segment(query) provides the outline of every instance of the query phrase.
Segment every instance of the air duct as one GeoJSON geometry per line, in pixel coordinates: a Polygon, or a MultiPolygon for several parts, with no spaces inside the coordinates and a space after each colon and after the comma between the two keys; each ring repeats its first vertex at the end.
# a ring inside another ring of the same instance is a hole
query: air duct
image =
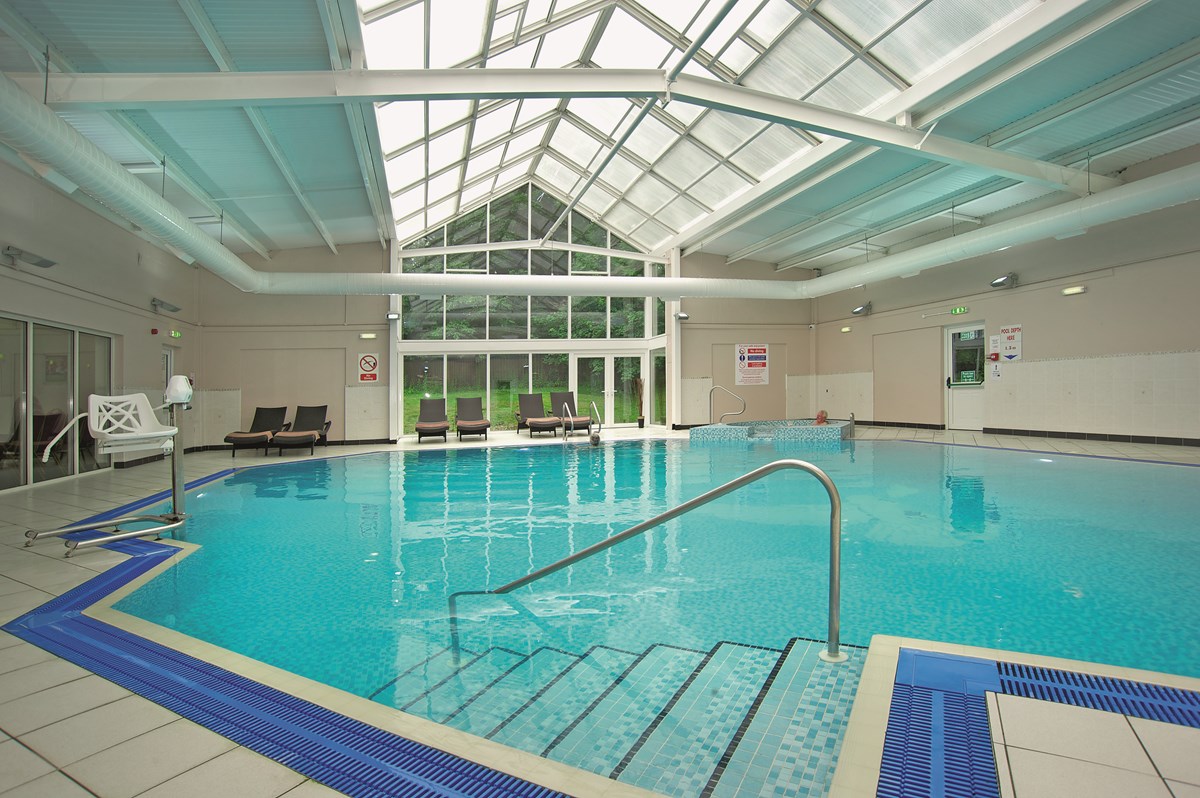
{"type": "Polygon", "coordinates": [[[1097,194],[814,279],[800,282],[714,278],[663,278],[558,276],[343,273],[259,273],[207,234],[46,107],[29,96],[8,77],[0,74],[0,139],[18,152],[48,165],[120,215],[193,258],[199,264],[241,290],[253,293],[299,295],[376,295],[409,294],[630,296],[648,296],[674,300],[684,297],[764,299],[809,299],[994,252],[1002,246],[1027,243],[1200,199],[1200,162],[1097,194]]]}

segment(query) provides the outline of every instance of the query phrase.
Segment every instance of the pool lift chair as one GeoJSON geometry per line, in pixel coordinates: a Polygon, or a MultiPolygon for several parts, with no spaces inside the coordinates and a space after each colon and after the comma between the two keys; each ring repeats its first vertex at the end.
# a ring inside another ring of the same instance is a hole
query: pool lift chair
{"type": "Polygon", "coordinates": [[[70,533],[90,530],[109,531],[107,535],[83,540],[71,539],[65,541],[68,558],[75,549],[129,538],[152,536],[159,538],[162,533],[183,526],[185,519],[182,450],[174,445],[177,434],[176,415],[178,408],[187,409],[193,395],[191,384],[186,376],[177,375],[170,378],[164,396],[165,404],[154,409],[145,394],[110,396],[91,394],[88,398],[88,411],[73,418],[45,448],[42,458],[44,463],[49,457],[53,447],[80,419],[87,418],[87,428],[96,445],[96,454],[105,454],[155,450],[171,456],[172,476],[172,511],[164,514],[131,515],[95,522],[83,522],[48,530],[28,530],[26,546],[41,538],[61,536],[70,533]],[[171,426],[162,425],[153,412],[164,407],[168,408],[171,426]],[[124,524],[152,524],[145,528],[133,530],[120,528],[124,524]]]}

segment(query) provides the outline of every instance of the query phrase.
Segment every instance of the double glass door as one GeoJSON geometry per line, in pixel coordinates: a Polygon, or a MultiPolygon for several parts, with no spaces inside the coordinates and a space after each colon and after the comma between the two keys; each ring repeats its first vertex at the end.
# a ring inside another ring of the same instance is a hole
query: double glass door
{"type": "Polygon", "coordinates": [[[577,409],[580,414],[586,415],[592,412],[593,402],[604,425],[634,424],[645,414],[645,403],[648,399],[643,355],[593,354],[572,356],[577,409]]]}
{"type": "Polygon", "coordinates": [[[109,457],[96,455],[94,442],[84,424],[76,426],[51,445],[75,415],[85,410],[89,393],[111,394],[111,338],[65,328],[0,317],[0,490],[106,467],[109,457]]]}

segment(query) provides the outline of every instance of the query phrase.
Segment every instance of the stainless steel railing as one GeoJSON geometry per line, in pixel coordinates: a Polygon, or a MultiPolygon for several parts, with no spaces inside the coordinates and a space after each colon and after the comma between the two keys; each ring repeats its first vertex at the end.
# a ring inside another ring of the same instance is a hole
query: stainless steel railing
{"type": "Polygon", "coordinates": [[[715,385],[709,390],[709,402],[710,406],[709,423],[713,423],[713,417],[715,412],[714,405],[714,393],[718,388],[741,402],[742,407],[739,411],[723,413],[715,423],[722,423],[725,416],[734,416],[743,414],[746,410],[746,403],[743,397],[739,396],[723,386],[715,385]]]}
{"type": "Polygon", "coordinates": [[[461,591],[451,594],[448,599],[452,652],[456,662],[459,655],[459,645],[457,603],[459,597],[469,595],[503,595],[565,568],[661,524],[683,515],[731,492],[782,469],[799,469],[814,475],[825,488],[830,500],[830,555],[829,578],[828,634],[827,649],[819,655],[828,662],[843,662],[848,657],[840,651],[840,547],[841,500],[835,485],[822,469],[803,460],[784,459],[767,464],[593,545],[495,589],[478,591],[461,591]]]}

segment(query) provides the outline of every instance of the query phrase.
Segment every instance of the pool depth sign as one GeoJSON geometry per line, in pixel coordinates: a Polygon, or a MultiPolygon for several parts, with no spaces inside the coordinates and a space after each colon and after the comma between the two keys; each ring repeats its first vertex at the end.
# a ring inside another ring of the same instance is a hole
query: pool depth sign
{"type": "Polygon", "coordinates": [[[736,385],[769,385],[769,348],[767,344],[737,344],[735,348],[735,365],[736,385]]]}

